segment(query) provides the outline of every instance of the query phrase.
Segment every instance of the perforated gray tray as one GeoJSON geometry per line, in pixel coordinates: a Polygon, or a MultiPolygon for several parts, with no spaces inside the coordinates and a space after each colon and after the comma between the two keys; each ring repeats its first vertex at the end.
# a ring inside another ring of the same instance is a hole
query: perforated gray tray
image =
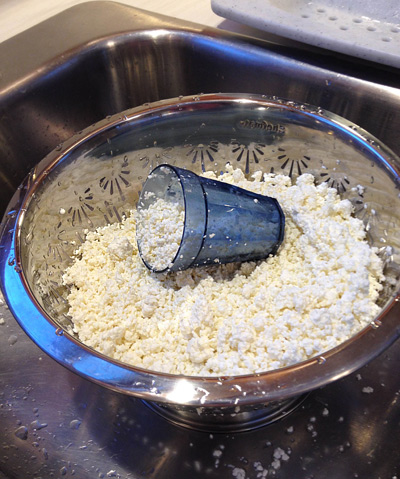
{"type": "Polygon", "coordinates": [[[212,0],[212,6],[215,13],[232,20],[278,35],[301,42],[395,67],[400,67],[400,3],[396,0],[354,0],[345,3],[341,0],[318,0],[310,2],[304,2],[296,0],[253,0],[250,4],[242,0],[212,0]]]}

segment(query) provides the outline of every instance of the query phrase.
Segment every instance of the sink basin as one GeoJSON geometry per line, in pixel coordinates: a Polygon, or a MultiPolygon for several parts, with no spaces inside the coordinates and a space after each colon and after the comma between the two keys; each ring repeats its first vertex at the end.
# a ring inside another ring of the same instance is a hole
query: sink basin
{"type": "MultiPolygon", "coordinates": [[[[28,171],[59,144],[84,128],[110,115],[148,102],[185,95],[220,92],[267,94],[315,105],[342,116],[364,128],[400,155],[400,73],[396,70],[302,45],[287,47],[165,17],[110,2],[90,2],[72,8],[0,45],[0,209],[2,213],[28,171]]],[[[197,477],[224,478],[242,470],[250,477],[257,477],[256,463],[272,468],[276,448],[291,449],[291,460],[281,459],[279,473],[281,478],[295,477],[300,469],[305,477],[370,477],[370,470],[378,470],[383,478],[398,475],[398,453],[395,442],[389,439],[395,434],[400,411],[396,401],[398,390],[395,371],[400,367],[400,347],[395,343],[388,351],[359,372],[311,394],[300,408],[279,423],[262,430],[235,436],[220,436],[215,440],[205,433],[184,431],[166,422],[137,400],[105,390],[74,375],[43,354],[21,330],[0,299],[0,426],[0,443],[16,451],[0,457],[0,477],[46,477],[76,473],[79,478],[120,477],[193,478],[197,477]],[[373,401],[374,394],[379,394],[379,401],[373,401]]]]}

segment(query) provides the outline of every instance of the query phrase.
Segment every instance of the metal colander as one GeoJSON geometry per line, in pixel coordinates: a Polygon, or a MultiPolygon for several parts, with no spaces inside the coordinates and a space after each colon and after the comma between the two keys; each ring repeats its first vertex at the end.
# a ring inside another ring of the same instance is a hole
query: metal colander
{"type": "Polygon", "coordinates": [[[130,110],[104,120],[80,133],[54,151],[35,167],[14,196],[3,222],[1,244],[1,272],[4,294],[16,318],[35,342],[54,358],[74,371],[105,386],[161,404],[173,404],[191,408],[230,408],[240,389],[240,405],[254,407],[288,399],[325,384],[353,371],[377,355],[399,336],[398,313],[400,247],[399,228],[400,224],[399,163],[394,154],[376,139],[350,122],[320,109],[276,98],[236,95],[203,95],[163,101],[130,110]],[[382,312],[372,324],[344,344],[318,357],[281,370],[233,378],[187,378],[138,369],[105,357],[82,344],[75,336],[68,313],[67,291],[61,280],[75,250],[84,241],[86,233],[106,224],[120,221],[136,205],[142,184],[151,170],[159,164],[166,163],[189,169],[197,173],[209,170],[219,173],[225,170],[228,161],[249,176],[257,170],[286,174],[294,178],[305,172],[313,174],[317,183],[326,182],[353,203],[356,216],[365,223],[370,243],[378,248],[389,278],[379,300],[382,312]]]}

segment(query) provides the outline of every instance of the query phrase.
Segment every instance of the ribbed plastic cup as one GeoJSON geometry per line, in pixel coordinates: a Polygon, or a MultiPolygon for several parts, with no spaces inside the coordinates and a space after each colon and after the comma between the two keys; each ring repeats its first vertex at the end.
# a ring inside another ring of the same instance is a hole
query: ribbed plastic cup
{"type": "MultiPolygon", "coordinates": [[[[139,252],[145,265],[154,272],[180,271],[188,268],[214,264],[260,260],[276,253],[284,238],[285,217],[277,199],[254,193],[244,189],[219,181],[202,177],[188,170],[165,164],[159,166],[152,171],[144,184],[137,207],[139,217],[158,200],[174,203],[184,208],[184,221],[181,228],[180,243],[178,242],[174,256],[166,259],[162,267],[156,266],[154,259],[144,253],[144,244],[149,225],[143,220],[137,222],[137,239],[139,252]]],[[[164,240],[160,238],[161,245],[164,240]]]]}

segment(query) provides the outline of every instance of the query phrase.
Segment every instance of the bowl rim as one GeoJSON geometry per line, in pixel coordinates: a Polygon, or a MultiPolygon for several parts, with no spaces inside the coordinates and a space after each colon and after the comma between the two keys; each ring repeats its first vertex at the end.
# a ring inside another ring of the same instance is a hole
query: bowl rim
{"type": "Polygon", "coordinates": [[[400,161],[393,152],[365,130],[342,117],[314,106],[266,95],[228,94],[205,94],[162,100],[136,107],[106,118],[78,133],[48,154],[28,175],[11,200],[4,216],[0,233],[0,284],[7,303],[15,318],[29,337],[45,352],[59,363],[81,376],[110,389],[150,401],[197,407],[221,407],[244,406],[283,400],[316,389],[339,379],[358,369],[380,354],[400,336],[400,327],[398,320],[400,313],[400,291],[396,292],[372,323],[348,340],[323,354],[281,369],[232,377],[207,377],[176,375],[151,371],[135,367],[110,358],[90,348],[62,329],[42,308],[33,295],[22,271],[20,250],[21,238],[21,228],[29,201],[41,182],[61,160],[100,133],[142,118],[201,107],[217,102],[228,103],[252,103],[256,105],[273,107],[313,116],[338,128],[358,139],[380,158],[396,178],[400,178],[400,161]]]}

